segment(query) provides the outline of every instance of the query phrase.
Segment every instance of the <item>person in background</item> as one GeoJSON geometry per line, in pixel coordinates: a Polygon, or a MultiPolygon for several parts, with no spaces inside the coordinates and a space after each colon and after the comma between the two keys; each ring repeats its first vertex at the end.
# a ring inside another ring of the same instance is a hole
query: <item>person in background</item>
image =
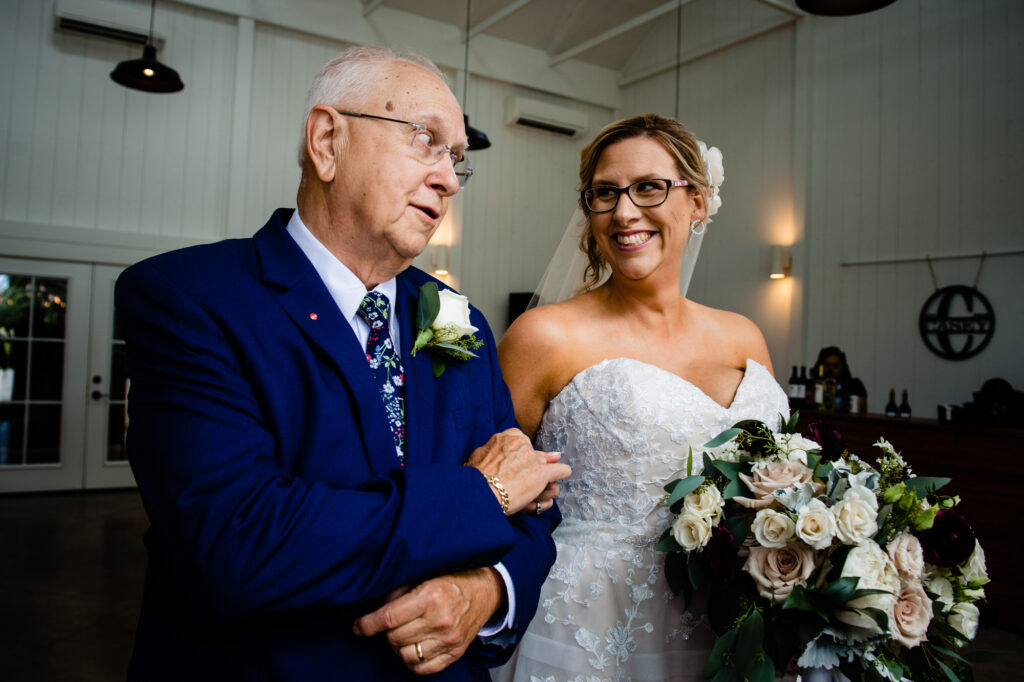
{"type": "Polygon", "coordinates": [[[498,367],[495,341],[482,315],[463,301],[464,324],[484,342],[471,359],[445,359],[438,377],[428,348],[413,355],[418,303],[424,285],[444,286],[410,265],[437,229],[462,182],[456,170],[467,144],[462,110],[439,71],[428,59],[358,46],[330,61],[314,81],[307,98],[296,210],[279,209],[256,235],[159,255],[128,268],[116,283],[116,308],[126,344],[126,369],[131,381],[127,452],[151,526],[144,537],[149,557],[142,607],[128,680],[232,681],[401,680],[431,674],[438,680],[488,680],[486,668],[504,660],[536,610],[539,589],[556,555],[550,533],[560,518],[553,503],[558,481],[571,473],[555,453],[537,452],[516,425],[510,396],[498,367]]]}
{"type": "Polygon", "coordinates": [[[852,376],[845,354],[839,347],[833,345],[821,349],[815,362],[814,369],[822,368],[824,377],[836,380],[838,408],[843,411],[862,413],[867,411],[867,394],[865,386],[860,379],[852,376]]]}

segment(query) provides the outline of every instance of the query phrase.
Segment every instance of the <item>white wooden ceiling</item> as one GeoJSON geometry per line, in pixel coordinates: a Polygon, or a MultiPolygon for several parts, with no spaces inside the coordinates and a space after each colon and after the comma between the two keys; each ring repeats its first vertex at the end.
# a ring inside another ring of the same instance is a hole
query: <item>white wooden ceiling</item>
{"type": "MultiPolygon", "coordinates": [[[[654,27],[670,21],[674,26],[678,19],[678,7],[702,8],[702,14],[746,14],[744,24],[753,20],[769,27],[805,14],[795,7],[795,0],[362,0],[364,17],[371,18],[374,12],[385,7],[455,26],[464,31],[467,24],[467,5],[469,9],[469,39],[482,34],[506,40],[545,52],[551,66],[573,59],[624,73],[630,58],[654,27]]],[[[689,32],[700,28],[686,25],[681,31],[689,32]]]]}

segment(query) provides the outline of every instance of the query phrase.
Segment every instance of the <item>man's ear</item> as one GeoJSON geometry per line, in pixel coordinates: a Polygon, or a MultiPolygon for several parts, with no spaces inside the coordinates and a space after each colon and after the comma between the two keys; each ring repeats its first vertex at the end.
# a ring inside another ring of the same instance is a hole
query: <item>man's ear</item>
{"type": "Polygon", "coordinates": [[[334,178],[339,160],[338,154],[343,145],[339,144],[338,136],[343,136],[347,134],[344,121],[325,105],[316,105],[309,113],[305,127],[305,142],[307,156],[315,169],[318,177],[323,182],[331,182],[334,178]]]}

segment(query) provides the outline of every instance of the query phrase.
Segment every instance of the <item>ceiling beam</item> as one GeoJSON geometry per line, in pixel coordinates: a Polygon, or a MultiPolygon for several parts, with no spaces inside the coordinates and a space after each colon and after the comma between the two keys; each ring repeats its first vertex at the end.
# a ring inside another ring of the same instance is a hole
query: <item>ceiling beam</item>
{"type": "Polygon", "coordinates": [[[755,1],[787,13],[795,17],[800,18],[806,17],[807,13],[780,0],[755,0],[755,1]]]}
{"type": "Polygon", "coordinates": [[[364,18],[369,16],[372,12],[383,4],[385,0],[370,0],[365,3],[362,14],[364,18]]]}
{"type": "Polygon", "coordinates": [[[517,0],[497,12],[476,25],[470,30],[468,38],[471,38],[516,12],[532,2],[534,0],[517,0]]]}
{"type": "Polygon", "coordinates": [[[647,12],[619,25],[612,29],[596,36],[562,52],[553,56],[549,61],[549,65],[553,67],[578,55],[598,45],[611,40],[635,28],[648,23],[667,13],[675,11],[683,5],[689,4],[692,0],[671,0],[647,12]]]}
{"type": "Polygon", "coordinates": [[[695,61],[711,54],[734,46],[775,30],[783,26],[794,23],[795,17],[787,16],[770,23],[735,33],[728,36],[708,47],[694,50],[680,55],[678,62],[673,58],[653,67],[629,74],[625,74],[617,81],[618,87],[623,88],[677,67],[695,61]]]}

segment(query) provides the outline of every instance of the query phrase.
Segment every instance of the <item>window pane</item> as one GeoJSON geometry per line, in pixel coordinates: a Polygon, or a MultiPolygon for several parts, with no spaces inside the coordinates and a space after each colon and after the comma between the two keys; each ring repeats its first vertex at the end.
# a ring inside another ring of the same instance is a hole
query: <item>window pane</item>
{"type": "Polygon", "coordinates": [[[0,404],[0,465],[16,465],[22,463],[22,451],[24,414],[25,406],[9,404],[0,404]]]}
{"type": "Polygon", "coordinates": [[[39,338],[65,338],[65,320],[67,304],[67,279],[46,279],[40,278],[36,280],[35,307],[32,326],[33,336],[39,338]]]}
{"type": "Polygon", "coordinates": [[[30,308],[29,304],[32,288],[32,278],[18,275],[0,274],[0,326],[16,337],[27,337],[29,333],[29,320],[30,308]]]}
{"type": "Polygon", "coordinates": [[[63,377],[64,341],[35,341],[32,345],[32,368],[30,392],[30,400],[61,400],[62,396],[63,377]]]}
{"type": "Polygon", "coordinates": [[[29,412],[27,463],[31,464],[50,463],[60,463],[61,405],[30,405],[29,412]]]}
{"type": "Polygon", "coordinates": [[[24,340],[19,340],[14,337],[3,337],[2,342],[0,361],[4,367],[0,376],[0,401],[23,400],[25,395],[25,384],[28,349],[28,343],[24,340]]]}

